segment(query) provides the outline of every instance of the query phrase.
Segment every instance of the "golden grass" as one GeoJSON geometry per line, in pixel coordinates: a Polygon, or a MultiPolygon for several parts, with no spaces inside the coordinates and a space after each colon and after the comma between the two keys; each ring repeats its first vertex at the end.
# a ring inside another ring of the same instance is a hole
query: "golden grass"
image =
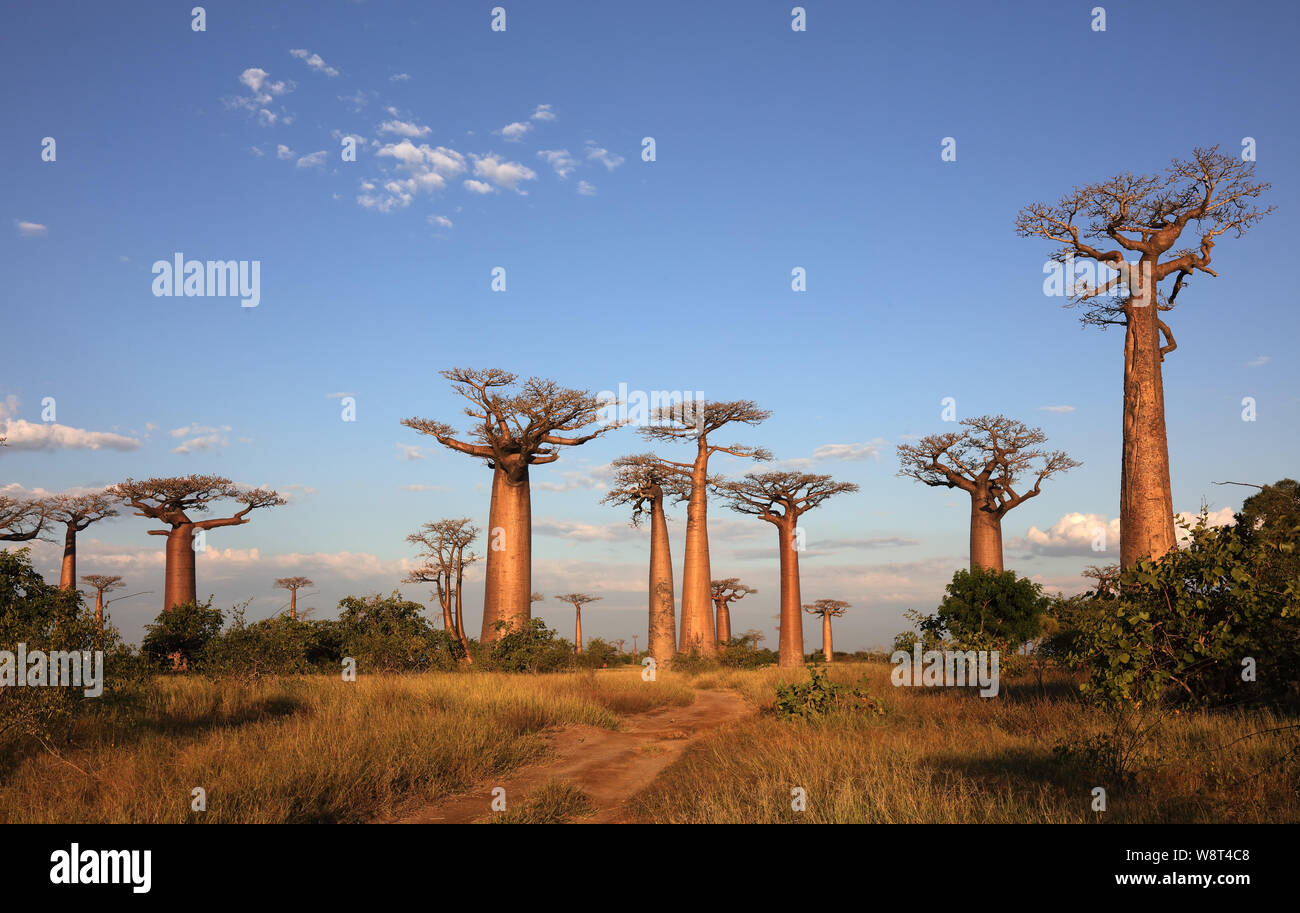
{"type": "Polygon", "coordinates": [[[327,676],[269,679],[253,683],[217,682],[200,678],[159,678],[145,696],[143,706],[82,720],[61,759],[39,750],[13,762],[0,783],[0,822],[352,822],[368,820],[436,799],[547,756],[544,729],[572,722],[617,729],[619,713],[693,702],[694,692],[684,684],[648,688],[634,671],[533,676],[480,673],[361,678],[352,684],[327,676]],[[207,812],[191,812],[191,792],[196,786],[207,790],[207,812]]]}
{"type": "MultiPolygon", "coordinates": [[[[1073,698],[1069,680],[1055,675],[1040,689],[1032,678],[1003,683],[1003,695],[989,700],[957,689],[894,688],[889,681],[890,665],[837,663],[830,674],[837,681],[865,680],[872,693],[883,699],[889,711],[883,718],[839,713],[814,722],[785,722],[765,713],[706,735],[629,804],[633,821],[682,823],[853,822],[1290,822],[1300,820],[1297,731],[1265,732],[1298,723],[1268,711],[1193,712],[1166,716],[1134,757],[1135,781],[1127,785],[1102,772],[1086,752],[1066,760],[1053,755],[1054,744],[1115,732],[1113,719],[1073,698]],[[1091,811],[1093,786],[1108,789],[1108,812],[1091,811]],[[792,810],[792,789],[806,790],[806,811],[792,810]]],[[[693,678],[698,687],[734,687],[760,710],[771,708],[776,681],[804,680],[807,673],[763,670],[704,673],[693,678]]]]}
{"type": "Polygon", "coordinates": [[[507,807],[506,811],[489,813],[475,823],[504,824],[553,824],[568,823],[591,814],[594,810],[588,798],[581,790],[567,782],[553,779],[532,790],[519,805],[507,807]]]}

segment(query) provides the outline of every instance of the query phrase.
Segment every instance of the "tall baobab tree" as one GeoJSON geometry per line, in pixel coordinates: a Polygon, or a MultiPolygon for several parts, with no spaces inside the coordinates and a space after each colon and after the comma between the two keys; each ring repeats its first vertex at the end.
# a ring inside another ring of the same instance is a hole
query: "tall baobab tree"
{"type": "Polygon", "coordinates": [[[821,616],[822,622],[823,658],[828,665],[834,661],[831,618],[842,616],[850,604],[844,601],[832,599],[820,599],[812,604],[805,604],[802,609],[809,614],[821,616]]]}
{"type": "Polygon", "coordinates": [[[579,433],[597,420],[604,403],[587,391],[560,387],[555,381],[531,378],[516,390],[516,375],[497,369],[480,370],[455,368],[440,373],[453,383],[453,389],[470,403],[464,413],[476,422],[462,441],[450,424],[422,418],[403,419],[402,425],[431,436],[450,449],[485,461],[493,476],[488,528],[489,548],[486,559],[482,642],[490,642],[498,638],[497,621],[506,621],[511,626],[531,616],[531,507],[529,467],[557,461],[561,447],[582,445],[618,425],[610,422],[589,433],[579,433]]]}
{"type": "Polygon", "coordinates": [[[711,597],[716,608],[717,638],[720,644],[731,640],[730,603],[741,599],[748,594],[754,594],[758,592],[755,588],[742,584],[738,578],[717,579],[711,582],[711,597]]]}
{"type": "Polygon", "coordinates": [[[67,589],[76,587],[77,535],[96,522],[117,515],[118,498],[105,491],[78,495],[60,495],[48,499],[48,520],[65,525],[64,547],[59,588],[67,589]]]}
{"type": "Polygon", "coordinates": [[[81,577],[81,581],[95,589],[96,593],[95,614],[97,629],[102,632],[105,602],[104,601],[104,593],[123,587],[123,578],[118,575],[86,575],[81,577]]]}
{"type": "Polygon", "coordinates": [[[936,487],[959,488],[969,494],[971,502],[969,547],[971,568],[981,567],[998,571],[1004,571],[1001,521],[1007,512],[1040,493],[1042,483],[1052,476],[1082,465],[1062,451],[1048,452],[1038,448],[1047,440],[1042,430],[999,415],[962,420],[964,430],[926,436],[917,443],[898,446],[901,468],[898,474],[936,487]],[[1020,477],[1033,477],[1032,487],[1021,487],[1020,477]]]}
{"type": "Polygon", "coordinates": [[[16,498],[0,495],[0,541],[28,541],[38,538],[49,521],[50,503],[49,499],[25,498],[16,498]]]}
{"type": "Polygon", "coordinates": [[[273,585],[276,588],[287,589],[290,593],[290,618],[296,620],[298,616],[296,601],[299,590],[316,585],[311,579],[301,576],[294,576],[276,579],[273,585]]]}
{"type": "Polygon", "coordinates": [[[857,492],[858,484],[834,481],[830,476],[786,471],[747,473],[742,479],[720,483],[718,489],[727,499],[733,510],[757,517],[777,527],[780,563],[780,620],[778,654],[778,666],[787,667],[800,666],[804,661],[797,529],[799,516],[838,494],[857,492]]]}
{"type": "Polygon", "coordinates": [[[620,457],[613,461],[614,475],[613,488],[601,502],[632,506],[632,526],[639,526],[648,512],[650,520],[650,536],[648,630],[648,650],[658,666],[668,668],[677,649],[674,590],[671,550],[664,509],[665,495],[683,500],[689,490],[689,482],[680,467],[669,465],[651,453],[620,457]]]}
{"type": "Polygon", "coordinates": [[[582,642],[581,609],[584,605],[604,598],[580,593],[569,593],[555,596],[557,600],[573,605],[575,612],[576,629],[575,638],[576,653],[582,653],[582,642]]]}
{"type": "Polygon", "coordinates": [[[707,502],[709,491],[708,463],[711,456],[719,452],[763,462],[772,459],[767,449],[739,444],[722,445],[710,443],[709,436],[730,424],[756,425],[770,417],[771,411],[761,409],[751,400],[727,402],[702,401],[655,409],[649,417],[651,424],[638,430],[646,439],[669,442],[695,441],[696,454],[692,462],[663,461],[665,465],[675,467],[687,476],[687,525],[683,567],[680,638],[680,652],[696,650],[703,655],[716,655],[717,641],[710,591],[711,577],[707,527],[707,502]]]}
{"type": "Polygon", "coordinates": [[[242,487],[223,477],[197,474],[180,477],[154,478],[138,481],[130,479],[109,488],[108,492],[134,508],[137,515],[164,523],[168,529],[150,530],[148,534],[167,536],[164,609],[169,611],[177,605],[196,601],[195,552],[193,539],[195,532],[249,523],[248,515],[256,509],[282,505],[287,501],[270,489],[242,487]],[[195,520],[189,514],[208,511],[210,503],[220,500],[231,500],[244,506],[229,517],[195,520]]]}
{"type": "Polygon", "coordinates": [[[1127,173],[1075,189],[1054,204],[1034,203],[1021,210],[1015,226],[1019,236],[1044,238],[1062,245],[1052,258],[1070,266],[1078,258],[1114,270],[1118,274],[1108,282],[1073,284],[1066,291],[1073,305],[1086,305],[1083,324],[1125,326],[1123,432],[1120,510],[1121,565],[1127,567],[1146,556],[1158,558],[1176,546],[1161,363],[1177,344],[1161,313],[1172,309],[1187,280],[1197,272],[1217,277],[1210,265],[1216,238],[1230,231],[1238,238],[1274,208],[1261,209],[1253,202],[1271,185],[1254,181],[1254,164],[1212,148],[1196,148],[1190,160],[1174,159],[1163,174],[1137,175],[1127,173]],[[1192,246],[1174,249],[1191,223],[1192,246]],[[1159,286],[1166,279],[1173,279],[1167,295],[1159,286]]]}
{"type": "MultiPolygon", "coordinates": [[[[429,559],[405,578],[411,582],[432,582],[443,614],[444,627],[454,635],[464,649],[466,661],[472,664],[463,618],[463,580],[465,568],[479,560],[478,556],[465,551],[477,538],[481,531],[469,518],[446,519],[426,524],[419,531],[407,537],[407,541],[424,546],[422,557],[429,559]]],[[[533,594],[532,602],[541,598],[539,594],[533,594]]]]}
{"type": "Polygon", "coordinates": [[[634,647],[633,651],[633,655],[635,656],[639,655],[639,635],[634,634],[632,636],[634,647]]]}

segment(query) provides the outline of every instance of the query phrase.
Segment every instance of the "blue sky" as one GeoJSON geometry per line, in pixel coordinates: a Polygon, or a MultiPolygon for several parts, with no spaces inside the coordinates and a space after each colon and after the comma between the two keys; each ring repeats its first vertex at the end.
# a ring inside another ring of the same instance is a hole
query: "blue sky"
{"type": "MultiPolygon", "coordinates": [[[[807,3],[807,32],[790,30],[790,3],[507,4],[507,31],[490,30],[490,3],[208,4],[205,33],[177,5],[49,3],[7,11],[0,60],[9,90],[0,99],[0,269],[5,274],[0,432],[9,427],[0,486],[16,493],[105,485],[127,477],[208,472],[289,492],[292,504],[212,535],[198,585],[224,606],[252,597],[251,618],[280,608],[271,580],[300,572],[316,579],[322,617],[346,594],[394,589],[413,555],[403,538],[425,520],[466,515],[486,526],[488,471],[399,425],[408,415],[458,420],[461,406],[437,371],[454,366],[497,367],[588,389],[700,390],[713,399],[752,398],[775,413],[763,427],[734,435],[797,465],[860,483],[862,491],[809,515],[803,596],[848,599],[836,646],[887,644],[908,608],[932,609],[951,571],[966,561],[965,497],[896,478],[896,444],[941,429],[941,399],[954,396],[959,417],[1001,412],[1043,427],[1051,441],[1085,463],[1007,517],[1008,565],[1055,588],[1078,589],[1078,570],[1097,560],[1076,534],[1118,514],[1122,331],[1086,329],[1041,288],[1050,244],[1014,236],[1018,208],[1126,170],[1154,171],[1203,144],[1235,152],[1251,136],[1275,212],[1243,240],[1224,238],[1214,253],[1219,279],[1197,278],[1170,319],[1180,346],[1164,364],[1176,510],[1236,507],[1243,491],[1211,484],[1295,476],[1300,379],[1290,343],[1300,326],[1284,264],[1296,230],[1294,8],[1109,2],[1105,33],[1091,30],[1090,3],[807,3]],[[151,264],[181,251],[189,258],[260,260],[261,300],[153,297],[151,264]],[[55,397],[59,432],[37,429],[43,397],[55,397]],[[356,395],[358,421],[341,422],[338,392],[356,395]],[[341,136],[359,137],[357,162],[341,161],[341,136]],[[1258,421],[1241,422],[1242,397],[1257,398],[1258,421]],[[956,138],[957,161],[940,161],[942,138],[956,138]],[[807,270],[807,292],[790,290],[792,268],[807,270]],[[489,288],[495,266],[507,269],[507,292],[489,288]],[[41,161],[42,138],[56,139],[57,161],[41,161]],[[656,139],[656,161],[640,157],[645,136],[656,139]]],[[[600,501],[610,459],[648,447],[626,428],[534,472],[535,588],[602,594],[585,621],[588,636],[627,637],[644,629],[645,538],[600,501]]],[[[761,591],[735,608],[735,626],[776,630],[776,547],[770,526],[713,506],[714,576],[740,576],[761,591]]],[[[125,516],[84,533],[81,572],[123,573],[134,590],[161,590],[161,554],[145,520],[125,516]]],[[[151,595],[120,604],[113,616],[132,639],[159,607],[151,595]]],[[[567,633],[571,613],[553,602],[541,613],[567,633]]],[[[670,529],[679,573],[684,515],[670,529]]],[[[42,568],[53,571],[58,552],[38,545],[42,568]]]]}

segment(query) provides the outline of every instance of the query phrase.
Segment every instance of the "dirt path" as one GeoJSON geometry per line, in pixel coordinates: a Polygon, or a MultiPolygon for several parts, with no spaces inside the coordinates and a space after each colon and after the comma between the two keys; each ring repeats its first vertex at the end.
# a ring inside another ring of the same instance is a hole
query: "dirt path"
{"type": "Polygon", "coordinates": [[[630,796],[649,785],[664,768],[679,758],[694,737],[753,712],[738,694],[728,691],[697,691],[695,702],[687,707],[667,707],[623,717],[623,730],[613,731],[577,723],[563,727],[549,734],[557,758],[517,770],[501,781],[483,784],[472,791],[447,798],[399,819],[394,823],[469,823],[490,814],[493,787],[505,787],[507,803],[519,803],[534,788],[553,779],[568,781],[587,795],[596,812],[581,819],[581,823],[614,823],[621,819],[624,804],[630,796]]]}

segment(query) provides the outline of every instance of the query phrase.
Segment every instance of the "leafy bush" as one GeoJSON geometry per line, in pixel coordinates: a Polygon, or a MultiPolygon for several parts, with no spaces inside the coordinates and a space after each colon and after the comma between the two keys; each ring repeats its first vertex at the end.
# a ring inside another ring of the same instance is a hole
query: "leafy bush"
{"type": "Polygon", "coordinates": [[[142,654],[155,666],[171,671],[184,671],[197,662],[208,644],[221,630],[224,620],[224,612],[212,606],[212,596],[203,604],[196,601],[179,604],[160,613],[152,624],[146,625],[141,647],[142,654]]]}
{"type": "Polygon", "coordinates": [[[487,658],[492,668],[500,671],[537,673],[561,671],[572,667],[574,659],[573,644],[558,635],[556,631],[547,627],[542,618],[529,618],[526,624],[512,628],[508,621],[497,621],[497,630],[507,632],[492,644],[487,658]]]}
{"type": "Polygon", "coordinates": [[[341,611],[337,629],[341,655],[355,658],[360,669],[370,672],[387,672],[455,669],[464,650],[450,632],[435,629],[424,615],[424,605],[403,599],[399,592],[395,591],[388,596],[346,597],[338,603],[341,611]]]}
{"type": "Polygon", "coordinates": [[[251,623],[245,622],[243,606],[232,612],[231,624],[205,646],[201,665],[204,672],[219,675],[241,675],[245,676],[301,674],[312,670],[310,655],[313,642],[312,629],[307,622],[280,616],[251,623]]]}
{"type": "Polygon", "coordinates": [[[864,685],[852,685],[830,681],[824,670],[812,665],[807,667],[810,677],[808,682],[787,684],[782,682],[777,685],[774,709],[780,719],[809,719],[822,716],[828,713],[847,710],[881,715],[885,712],[883,704],[869,693],[864,685]]]}
{"type": "Polygon", "coordinates": [[[719,645],[718,661],[720,665],[727,668],[751,669],[776,664],[778,657],[777,653],[769,649],[756,649],[751,639],[747,637],[743,637],[724,642],[719,645]]]}

